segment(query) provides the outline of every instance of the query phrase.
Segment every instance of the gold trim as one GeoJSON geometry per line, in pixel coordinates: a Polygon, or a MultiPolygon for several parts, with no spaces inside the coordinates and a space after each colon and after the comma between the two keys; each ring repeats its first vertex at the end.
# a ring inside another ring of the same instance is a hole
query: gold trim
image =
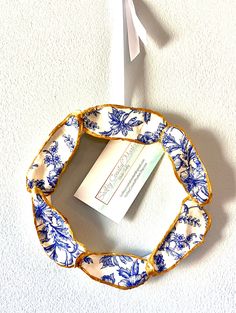
{"type": "MultiPolygon", "coordinates": [[[[64,166],[54,190],[46,195],[49,195],[53,193],[59,182],[60,177],[66,169],[78,148],[81,136],[85,133],[97,138],[109,140],[123,140],[145,144],[135,139],[123,138],[117,137],[113,138],[96,134],[84,127],[83,122],[83,116],[87,113],[99,108],[109,107],[135,109],[141,111],[152,113],[162,118],[166,125],[166,126],[162,131],[158,140],[162,145],[163,149],[170,159],[174,170],[175,175],[178,180],[185,189],[188,195],[182,202],[180,211],[166,232],[163,238],[150,255],[148,259],[137,256],[132,254],[111,252],[92,252],[86,249],[85,245],[81,243],[74,237],[73,232],[66,217],[51,204],[49,202],[43,192],[39,188],[35,187],[31,190],[27,185],[27,175],[26,178],[26,187],[29,192],[34,193],[39,193],[48,206],[57,212],[65,221],[69,228],[70,233],[72,237],[79,245],[83,247],[85,251],[80,254],[76,259],[74,265],[68,267],[60,264],[55,261],[58,265],[67,268],[78,267],[94,280],[114,287],[120,289],[126,290],[135,288],[143,284],[152,276],[157,276],[169,271],[179,264],[179,262],[186,258],[192,251],[205,242],[205,237],[211,226],[211,217],[207,211],[201,207],[210,202],[212,197],[212,190],[209,176],[196,148],[192,142],[191,139],[186,136],[186,132],[180,127],[170,123],[159,113],[150,109],[111,104],[104,104],[95,106],[76,112],[71,113],[61,122],[57,125],[49,135],[49,137],[42,147],[30,166],[31,167],[37,157],[42,151],[44,147],[50,140],[57,130],[62,127],[71,116],[75,116],[79,123],[79,127],[77,141],[75,147],[68,160],[64,164],[64,166]],[[191,249],[179,260],[169,268],[162,272],[155,271],[154,256],[165,239],[168,234],[177,222],[181,213],[183,204],[190,199],[197,204],[207,214],[208,218],[206,229],[201,242],[197,244],[191,249]],[[184,136],[188,139],[190,143],[195,150],[196,154],[200,161],[206,175],[209,194],[209,198],[204,203],[200,203],[187,191],[176,170],[174,165],[174,161],[166,150],[162,143],[162,139],[164,131],[167,127],[174,127],[183,132],[184,136]],[[128,288],[124,286],[119,286],[102,280],[88,273],[81,265],[83,258],[89,255],[115,255],[113,256],[127,255],[140,260],[144,260],[146,264],[145,268],[147,273],[147,279],[141,284],[137,286],[133,286],[128,288]]],[[[40,243],[42,245],[38,234],[35,215],[33,209],[34,222],[40,243]]],[[[32,204],[34,207],[33,200],[32,200],[32,204]]],[[[27,172],[28,175],[30,167],[27,172]]],[[[46,253],[50,259],[50,256],[46,253]]]]}
{"type": "Polygon", "coordinates": [[[105,107],[111,107],[127,109],[132,109],[140,111],[152,113],[160,117],[166,122],[166,120],[162,114],[158,112],[151,109],[148,109],[140,107],[127,106],[123,105],[115,104],[100,104],[102,105],[98,105],[91,107],[85,109],[80,111],[79,113],[82,117],[85,114],[95,110],[104,108],[105,107]]]}
{"type": "Polygon", "coordinates": [[[149,263],[148,259],[132,254],[126,253],[104,252],[94,252],[88,251],[78,256],[75,262],[75,268],[79,268],[84,272],[91,278],[94,280],[104,284],[106,284],[116,288],[124,290],[133,289],[142,285],[149,279],[151,275],[150,274],[148,270],[147,272],[147,264],[149,264],[149,263]],[[108,282],[105,281],[91,274],[84,268],[82,266],[83,259],[89,255],[104,256],[108,255],[119,256],[129,256],[136,259],[142,260],[146,263],[145,268],[147,275],[147,279],[143,282],[136,286],[127,287],[123,286],[119,286],[119,285],[108,282]]]}

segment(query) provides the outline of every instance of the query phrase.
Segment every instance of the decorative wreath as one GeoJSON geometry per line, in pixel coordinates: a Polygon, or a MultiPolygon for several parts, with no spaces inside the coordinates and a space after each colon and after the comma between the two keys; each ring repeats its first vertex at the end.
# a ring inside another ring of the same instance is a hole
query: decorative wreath
{"type": "Polygon", "coordinates": [[[212,194],[209,178],[205,168],[193,144],[186,136],[184,131],[178,127],[171,125],[158,113],[148,109],[109,104],[104,104],[69,114],[50,134],[48,139],[35,158],[28,171],[26,179],[27,189],[31,194],[33,207],[34,221],[39,240],[47,255],[59,265],[67,268],[78,267],[95,280],[122,289],[129,289],[139,286],[148,280],[150,276],[156,276],[166,272],[173,268],[183,259],[198,246],[203,243],[205,236],[211,225],[211,220],[207,212],[203,209],[203,205],[210,201],[212,194]],[[80,138],[85,133],[97,137],[112,140],[120,139],[145,144],[161,144],[165,152],[171,160],[176,177],[185,189],[188,195],[182,202],[179,213],[169,228],[164,237],[150,254],[144,258],[136,255],[111,252],[92,252],[75,238],[67,219],[51,204],[50,197],[58,183],[59,177],[63,174],[79,145],[80,138]]]}

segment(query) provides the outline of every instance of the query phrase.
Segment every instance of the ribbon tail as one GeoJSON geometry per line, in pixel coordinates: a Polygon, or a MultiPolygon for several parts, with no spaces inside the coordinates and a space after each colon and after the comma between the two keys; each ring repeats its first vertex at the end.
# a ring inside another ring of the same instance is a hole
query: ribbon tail
{"type": "Polygon", "coordinates": [[[136,13],[136,11],[132,0],[125,0],[125,7],[127,23],[128,39],[130,58],[131,62],[133,61],[140,52],[140,47],[139,38],[140,38],[145,46],[147,43],[147,36],[146,31],[144,27],[140,21],[136,13]]]}
{"type": "Polygon", "coordinates": [[[133,15],[133,19],[136,31],[137,31],[138,36],[142,41],[145,46],[147,45],[147,34],[146,30],[141,22],[137,16],[136,14],[134,17],[133,15]]]}

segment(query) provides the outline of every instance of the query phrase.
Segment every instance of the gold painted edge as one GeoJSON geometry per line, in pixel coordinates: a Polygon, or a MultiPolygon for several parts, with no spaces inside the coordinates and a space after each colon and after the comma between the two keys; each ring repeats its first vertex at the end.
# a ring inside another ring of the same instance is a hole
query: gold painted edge
{"type": "Polygon", "coordinates": [[[78,256],[75,262],[74,268],[79,268],[84,272],[91,278],[96,281],[100,282],[100,283],[108,285],[119,289],[126,290],[133,289],[138,287],[144,284],[150,277],[151,276],[149,272],[146,270],[147,275],[147,279],[143,282],[136,286],[127,287],[123,286],[121,286],[108,282],[105,281],[89,273],[86,269],[82,267],[82,263],[84,258],[90,255],[107,256],[105,255],[120,256],[129,256],[133,258],[138,259],[145,262],[146,264],[146,268],[149,261],[149,260],[145,258],[132,254],[126,253],[104,252],[96,252],[86,251],[78,256]]]}
{"type": "MultiPolygon", "coordinates": [[[[168,123],[164,116],[157,112],[151,109],[142,108],[136,107],[125,106],[116,104],[104,104],[100,105],[97,105],[93,107],[88,108],[81,111],[80,110],[81,119],[86,114],[98,109],[101,109],[105,107],[111,107],[109,108],[115,107],[113,108],[128,109],[132,109],[137,110],[143,112],[148,112],[153,114],[163,119],[163,121],[166,125],[167,128],[168,124],[168,123]]],[[[139,143],[139,144],[146,145],[148,144],[146,144],[136,139],[127,138],[119,137],[111,137],[98,134],[97,133],[90,130],[86,127],[84,125],[84,131],[88,134],[94,137],[100,138],[108,140],[122,140],[139,143]]],[[[150,143],[147,145],[153,144],[157,143],[156,142],[152,142],[154,143],[150,143]]],[[[162,133],[164,129],[163,129],[161,133],[162,133]]],[[[158,138],[158,140],[157,142],[160,140],[158,138]]]]}
{"type": "Polygon", "coordinates": [[[91,107],[85,109],[80,111],[79,113],[81,116],[85,115],[85,114],[95,110],[104,108],[105,107],[113,107],[122,109],[132,109],[140,111],[152,113],[160,117],[165,121],[167,121],[166,120],[162,114],[158,112],[151,109],[146,108],[129,106],[117,104],[101,104],[99,105],[98,105],[91,107]]]}

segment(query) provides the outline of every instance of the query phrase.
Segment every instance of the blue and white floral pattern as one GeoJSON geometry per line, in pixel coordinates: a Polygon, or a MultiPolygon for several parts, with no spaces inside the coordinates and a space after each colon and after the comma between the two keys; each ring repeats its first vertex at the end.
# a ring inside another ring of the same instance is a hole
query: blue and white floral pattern
{"type": "Polygon", "coordinates": [[[102,268],[117,266],[119,266],[119,263],[127,264],[127,262],[132,262],[133,259],[129,256],[123,255],[116,256],[118,255],[106,255],[102,257],[101,256],[100,263],[102,263],[102,268]]]}
{"type": "Polygon", "coordinates": [[[39,239],[45,251],[49,257],[61,266],[70,267],[74,266],[76,258],[85,250],[84,247],[73,238],[70,227],[63,217],[54,209],[47,204],[47,203],[39,193],[33,193],[33,206],[35,218],[35,224],[39,239]]]}
{"type": "Polygon", "coordinates": [[[158,254],[154,256],[154,261],[157,268],[157,272],[161,272],[167,269],[166,266],[166,264],[164,258],[162,254],[158,254]]]}
{"type": "Polygon", "coordinates": [[[91,257],[87,256],[83,258],[83,261],[88,264],[94,263],[93,262],[93,261],[91,257]]]}
{"type": "Polygon", "coordinates": [[[147,261],[143,259],[139,259],[138,257],[133,257],[129,255],[116,255],[108,254],[104,255],[90,254],[89,256],[90,262],[87,261],[88,256],[85,257],[80,264],[80,267],[90,276],[95,279],[98,279],[102,282],[112,284],[120,287],[124,289],[134,288],[144,283],[149,277],[146,270],[147,261]]]}
{"type": "Polygon", "coordinates": [[[182,258],[184,256],[184,252],[185,248],[190,249],[190,243],[192,242],[195,244],[199,242],[200,241],[193,241],[195,240],[193,239],[197,237],[196,233],[192,233],[187,236],[183,234],[179,233],[176,232],[176,228],[174,227],[172,231],[166,237],[164,242],[159,249],[159,251],[166,251],[167,254],[173,256],[174,260],[178,260],[182,258]]]}
{"type": "Polygon", "coordinates": [[[73,151],[75,147],[75,142],[73,138],[72,138],[70,134],[66,135],[63,135],[64,139],[64,141],[70,150],[70,152],[74,152],[73,151]]]}
{"type": "Polygon", "coordinates": [[[77,118],[73,115],[71,116],[70,116],[67,120],[65,124],[67,126],[72,126],[76,128],[77,130],[79,127],[79,123],[77,118]]]}
{"type": "Polygon", "coordinates": [[[165,129],[164,134],[162,138],[162,143],[167,152],[172,160],[179,178],[182,183],[186,189],[197,202],[202,203],[208,201],[210,194],[210,187],[208,183],[208,178],[205,170],[203,165],[198,157],[194,148],[183,132],[175,127],[169,127],[165,129]]]}
{"type": "Polygon", "coordinates": [[[209,220],[207,215],[203,208],[196,204],[193,200],[187,199],[182,205],[181,211],[178,219],[176,223],[172,229],[167,235],[157,250],[154,256],[151,256],[155,265],[155,270],[158,272],[162,272],[174,266],[178,261],[186,256],[192,248],[202,242],[204,236],[209,226],[209,220]]]}
{"type": "MultiPolygon", "coordinates": [[[[197,227],[201,227],[200,220],[200,219],[193,216],[189,213],[189,208],[184,202],[183,207],[183,209],[178,219],[179,224],[180,223],[184,223],[187,224],[191,226],[197,227]]],[[[198,205],[194,206],[197,208],[198,208],[198,205]]],[[[204,214],[203,216],[207,215],[208,214],[204,214]]]]}
{"type": "Polygon", "coordinates": [[[143,123],[143,121],[138,119],[137,120],[137,116],[133,117],[129,117],[133,111],[131,110],[128,112],[116,108],[112,108],[112,112],[109,112],[108,114],[110,121],[109,120],[110,125],[110,129],[107,131],[100,131],[99,133],[102,135],[109,136],[116,135],[120,133],[125,137],[128,135],[128,132],[131,132],[135,126],[138,126],[143,123]]]}
{"type": "Polygon", "coordinates": [[[102,281],[112,284],[115,284],[115,277],[114,273],[112,273],[108,275],[103,275],[101,278],[102,281]]]}
{"type": "Polygon", "coordinates": [[[164,123],[160,123],[158,126],[157,130],[153,132],[147,131],[143,134],[139,134],[137,138],[137,140],[145,144],[148,144],[153,143],[158,141],[162,132],[166,126],[166,124],[164,123]]]}
{"type": "Polygon", "coordinates": [[[45,181],[42,179],[34,179],[34,178],[30,180],[31,179],[27,178],[27,184],[28,188],[33,189],[35,187],[36,187],[42,190],[43,191],[45,191],[45,181]]]}
{"type": "Polygon", "coordinates": [[[211,195],[211,189],[207,173],[194,148],[183,132],[176,127],[168,126],[167,122],[157,113],[135,108],[115,105],[105,105],[86,110],[78,115],[74,114],[69,115],[52,133],[49,139],[34,160],[28,171],[27,178],[27,187],[32,195],[36,229],[40,242],[48,256],[58,264],[67,267],[79,267],[96,280],[124,289],[134,288],[144,283],[152,274],[164,272],[172,268],[194,248],[202,242],[211,222],[207,213],[202,209],[202,204],[208,201],[211,195]],[[74,238],[68,222],[47,200],[47,196],[53,192],[61,175],[73,153],[78,146],[79,138],[83,129],[92,135],[109,139],[116,138],[133,140],[145,144],[150,144],[160,141],[173,163],[176,175],[189,194],[182,204],[180,213],[176,219],[176,223],[162,241],[152,253],[144,258],[136,256],[111,253],[99,254],[86,251],[85,247],[74,238]],[[83,120],[83,124],[79,125],[79,118],[83,120]]]}
{"type": "Polygon", "coordinates": [[[85,128],[89,129],[95,131],[93,130],[99,129],[99,127],[96,121],[93,121],[93,118],[98,118],[100,114],[100,109],[95,109],[95,110],[88,112],[83,116],[83,124],[85,128]]]}
{"type": "Polygon", "coordinates": [[[150,144],[158,141],[163,130],[166,126],[166,121],[161,117],[157,114],[141,110],[134,108],[129,108],[121,106],[114,106],[105,106],[86,112],[83,116],[85,131],[88,130],[91,135],[97,135],[106,137],[111,138],[121,138],[132,139],[140,142],[144,144],[150,144]]]}
{"type": "Polygon", "coordinates": [[[76,147],[78,143],[78,137],[80,132],[79,127],[79,123],[77,117],[71,114],[60,127],[60,128],[55,131],[49,140],[44,146],[39,153],[35,159],[28,172],[27,177],[27,183],[28,189],[32,189],[35,187],[39,188],[46,195],[47,195],[53,192],[57,184],[59,176],[62,172],[67,162],[71,156],[76,147]]]}
{"type": "Polygon", "coordinates": [[[131,287],[138,286],[146,281],[148,277],[147,272],[145,271],[140,272],[139,269],[139,262],[137,258],[133,263],[131,267],[132,268],[127,268],[121,267],[118,271],[119,276],[123,277],[123,279],[118,282],[119,286],[131,287]]]}
{"type": "Polygon", "coordinates": [[[44,164],[46,164],[46,166],[50,168],[50,169],[47,176],[47,180],[52,189],[55,188],[56,185],[60,174],[62,170],[64,165],[62,162],[61,157],[58,153],[58,143],[57,141],[53,141],[53,142],[48,149],[44,149],[43,151],[45,154],[44,160],[44,164]]]}

